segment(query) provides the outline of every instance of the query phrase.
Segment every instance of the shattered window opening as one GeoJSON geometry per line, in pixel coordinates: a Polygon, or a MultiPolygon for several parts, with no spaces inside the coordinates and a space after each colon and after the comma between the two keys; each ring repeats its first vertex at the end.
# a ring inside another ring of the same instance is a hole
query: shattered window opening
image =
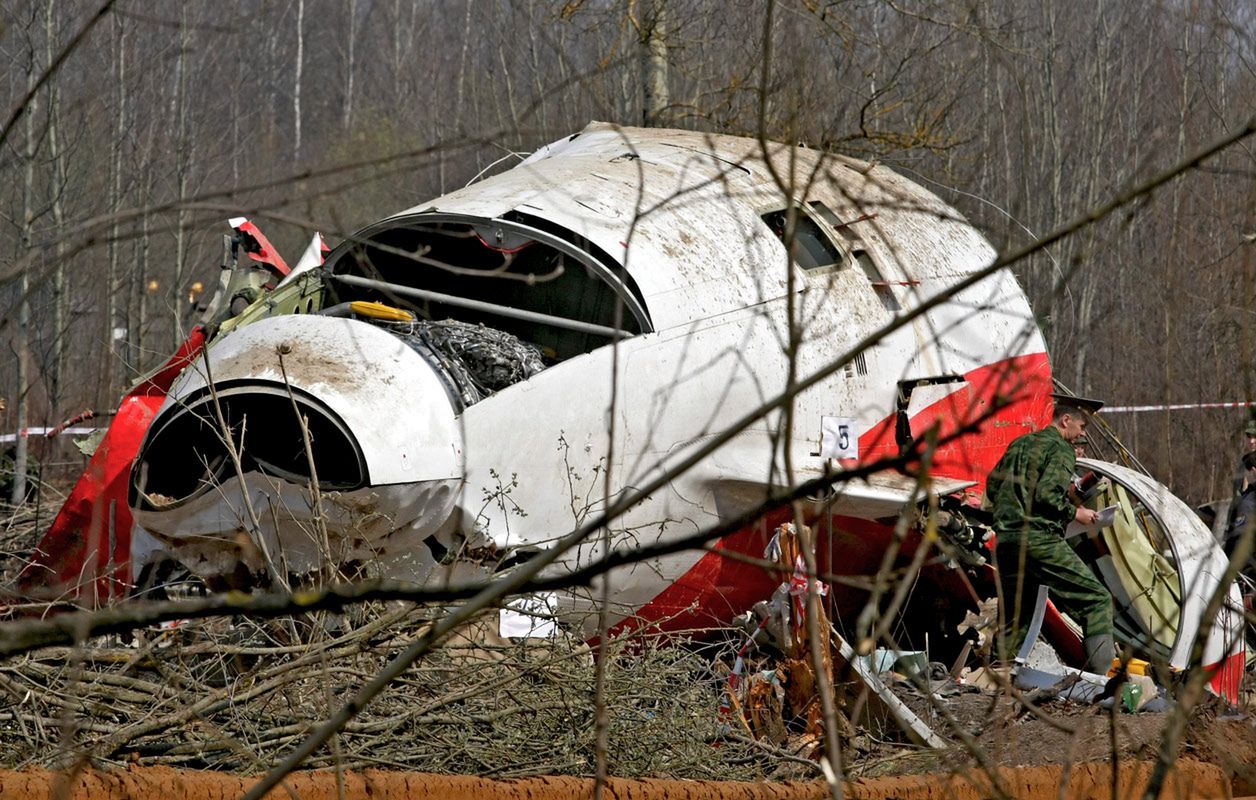
{"type": "Polygon", "coordinates": [[[892,286],[886,280],[870,254],[866,250],[857,249],[852,252],[855,259],[868,279],[874,291],[887,311],[894,313],[901,310],[901,305],[894,294],[892,286]]]}
{"type": "Polygon", "coordinates": [[[833,211],[821,201],[810,201],[808,204],[812,211],[828,224],[836,232],[841,232],[845,227],[846,223],[843,223],[833,211]]]}
{"type": "Polygon", "coordinates": [[[332,274],[379,281],[389,285],[346,286],[342,280],[332,288],[337,300],[375,300],[412,311],[422,320],[433,322],[451,320],[503,332],[537,349],[549,365],[591,351],[611,342],[617,329],[624,338],[649,330],[642,303],[627,275],[617,275],[570,237],[526,228],[510,220],[449,221],[434,214],[399,220],[341,251],[328,263],[332,274]],[[586,255],[576,258],[569,248],[576,248],[586,255]],[[412,290],[413,294],[401,294],[401,288],[412,290]]]}

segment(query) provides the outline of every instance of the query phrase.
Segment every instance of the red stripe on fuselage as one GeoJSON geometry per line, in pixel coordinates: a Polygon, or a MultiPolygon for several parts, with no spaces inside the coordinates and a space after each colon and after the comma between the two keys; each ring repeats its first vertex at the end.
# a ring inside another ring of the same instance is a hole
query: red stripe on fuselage
{"type": "Polygon", "coordinates": [[[1245,673],[1246,659],[1246,652],[1244,647],[1237,652],[1229,655],[1219,663],[1204,666],[1205,670],[1210,671],[1215,670],[1209,684],[1214,693],[1236,704],[1240,701],[1241,684],[1245,673]]]}
{"type": "MultiPolygon", "coordinates": [[[[972,425],[976,430],[936,449],[933,475],[977,482],[969,499],[978,497],[988,474],[1013,439],[1045,425],[1050,415],[1051,373],[1045,352],[1005,360],[967,373],[964,386],[921,411],[910,420],[913,435],[920,435],[936,422],[943,437],[972,425]]],[[[789,518],[790,510],[784,507],[755,524],[723,538],[681,577],[670,584],[632,616],[617,625],[615,631],[653,624],[668,631],[725,624],[760,600],[767,600],[783,579],[762,567],[724,556],[728,551],[760,559],[775,527],[789,518]]],[[[872,520],[835,516],[815,524],[820,568],[840,575],[874,574],[892,537],[892,526],[872,520]]],[[[898,455],[894,416],[890,415],[859,436],[860,463],[871,463],[898,455]]],[[[863,600],[863,592],[835,586],[833,598],[838,611],[849,610],[863,600]]]]}

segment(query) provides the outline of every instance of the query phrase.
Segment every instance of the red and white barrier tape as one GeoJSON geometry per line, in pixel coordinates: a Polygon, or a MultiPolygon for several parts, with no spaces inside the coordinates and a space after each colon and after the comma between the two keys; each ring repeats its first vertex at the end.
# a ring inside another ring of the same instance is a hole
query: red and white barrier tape
{"type": "Polygon", "coordinates": [[[1101,410],[1101,414],[1185,410],[1237,408],[1246,408],[1256,406],[1256,401],[1237,401],[1234,402],[1196,403],[1126,406],[1104,406],[1101,410]]]}
{"type": "Polygon", "coordinates": [[[95,432],[98,428],[88,427],[68,427],[58,430],[59,426],[52,427],[29,427],[14,433],[0,434],[0,443],[14,442],[21,438],[28,438],[36,436],[46,436],[49,432],[56,431],[58,435],[83,435],[95,432]]]}

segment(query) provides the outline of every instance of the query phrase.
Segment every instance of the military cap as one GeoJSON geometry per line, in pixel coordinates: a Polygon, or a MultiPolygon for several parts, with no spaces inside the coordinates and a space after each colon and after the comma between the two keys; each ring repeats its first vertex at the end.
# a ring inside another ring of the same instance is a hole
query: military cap
{"type": "Polygon", "coordinates": [[[1246,425],[1244,429],[1244,434],[1247,436],[1256,436],[1256,420],[1250,420],[1246,425]]]}
{"type": "Polygon", "coordinates": [[[1051,398],[1056,406],[1068,406],[1076,408],[1089,414],[1095,414],[1103,407],[1104,403],[1103,401],[1060,393],[1051,393],[1051,398]]]}

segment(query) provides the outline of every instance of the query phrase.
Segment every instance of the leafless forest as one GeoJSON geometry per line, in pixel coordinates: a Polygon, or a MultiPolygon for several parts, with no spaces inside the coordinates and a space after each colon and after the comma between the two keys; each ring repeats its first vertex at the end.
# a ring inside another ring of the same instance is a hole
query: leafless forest
{"type": "MultiPolygon", "coordinates": [[[[3,3],[4,127],[0,134],[1,379],[6,406],[3,429],[55,423],[85,407],[108,410],[123,386],[167,355],[189,324],[191,304],[216,279],[226,216],[255,216],[284,253],[297,253],[314,229],[335,241],[364,223],[464,184],[596,119],[793,139],[889,164],[961,208],[1000,247],[1024,243],[1248,118],[1256,95],[1256,15],[1243,0],[1160,2],[793,0],[776,5],[742,0],[482,0],[300,0],[157,3],[106,1],[3,3]]],[[[1251,149],[1241,145],[1177,180],[1131,211],[1108,219],[1016,269],[1035,304],[1060,379],[1075,390],[1119,405],[1253,399],[1253,202],[1251,149]]],[[[1110,414],[1110,423],[1153,472],[1190,501],[1216,497],[1226,484],[1245,411],[1110,414]]]]}

